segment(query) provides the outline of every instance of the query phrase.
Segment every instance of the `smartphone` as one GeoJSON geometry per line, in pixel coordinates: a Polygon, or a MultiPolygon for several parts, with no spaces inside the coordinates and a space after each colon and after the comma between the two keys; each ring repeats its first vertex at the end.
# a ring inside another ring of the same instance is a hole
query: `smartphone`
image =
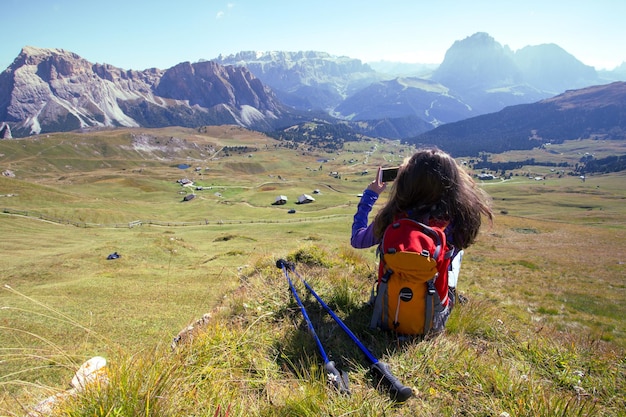
{"type": "Polygon", "coordinates": [[[394,167],[392,168],[382,168],[381,171],[381,181],[385,183],[386,182],[390,182],[394,181],[397,176],[399,168],[400,167],[394,167]]]}

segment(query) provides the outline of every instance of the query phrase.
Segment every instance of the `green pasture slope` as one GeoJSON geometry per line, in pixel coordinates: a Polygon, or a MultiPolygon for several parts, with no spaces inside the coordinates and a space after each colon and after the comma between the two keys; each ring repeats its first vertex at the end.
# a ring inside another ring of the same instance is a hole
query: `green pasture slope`
{"type": "MultiPolygon", "coordinates": [[[[186,129],[130,129],[48,135],[0,142],[0,170],[15,174],[0,177],[0,278],[0,415],[25,415],[25,409],[66,386],[77,366],[92,355],[106,356],[119,384],[110,384],[107,410],[95,395],[65,409],[67,415],[382,415],[447,415],[593,415],[620,415],[625,406],[626,292],[626,186],[624,173],[588,177],[560,176],[541,166],[525,167],[510,178],[480,184],[492,196],[496,218],[482,230],[479,242],[466,252],[459,288],[471,301],[454,311],[447,334],[440,338],[390,349],[376,343],[385,339],[354,322],[365,341],[394,366],[395,374],[415,387],[419,395],[398,408],[372,389],[358,352],[336,358],[355,373],[353,397],[339,397],[325,387],[323,376],[311,369],[318,360],[290,300],[284,277],[273,265],[278,258],[296,259],[321,292],[348,314],[357,313],[367,299],[375,271],[375,249],[356,251],[349,247],[350,226],[359,196],[379,165],[396,166],[413,151],[398,144],[375,141],[348,144],[342,152],[330,153],[282,144],[264,136],[233,127],[213,127],[202,132],[186,129]],[[175,371],[168,345],[179,331],[209,311],[216,317],[197,348],[174,360],[200,365],[202,376],[196,375],[194,366],[184,378],[175,371]],[[158,380],[153,388],[176,391],[158,399],[140,387],[158,380]],[[315,197],[313,204],[295,204],[301,193],[315,197]],[[280,194],[289,197],[286,205],[271,205],[280,194]],[[181,179],[192,179],[194,187],[182,187],[181,179]],[[156,401],[156,408],[146,409],[148,400],[156,401]],[[120,259],[105,259],[116,250],[120,259]]],[[[577,141],[540,153],[543,158],[569,157],[598,150],[598,141],[577,141]]]]}

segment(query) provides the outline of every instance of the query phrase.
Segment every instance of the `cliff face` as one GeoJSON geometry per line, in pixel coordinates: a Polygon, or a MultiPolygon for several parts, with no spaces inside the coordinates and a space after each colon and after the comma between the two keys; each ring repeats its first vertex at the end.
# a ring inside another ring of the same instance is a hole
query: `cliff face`
{"type": "Polygon", "coordinates": [[[188,62],[179,64],[164,73],[155,91],[159,96],[180,100],[188,100],[190,104],[208,108],[221,104],[226,104],[234,107],[251,106],[261,111],[267,111],[274,112],[278,110],[270,91],[255,77],[245,68],[239,68],[231,66],[225,67],[214,62],[208,61],[192,64],[188,62]]]}
{"type": "Polygon", "coordinates": [[[125,70],[105,64],[93,64],[73,53],[58,49],[45,49],[26,47],[7,70],[0,74],[0,122],[5,122],[16,136],[55,131],[64,131],[95,126],[159,127],[174,124],[191,127],[203,124],[230,123],[260,129],[269,128],[284,112],[269,90],[246,69],[222,66],[211,61],[196,64],[182,63],[168,70],[149,69],[142,71],[125,70]]]}

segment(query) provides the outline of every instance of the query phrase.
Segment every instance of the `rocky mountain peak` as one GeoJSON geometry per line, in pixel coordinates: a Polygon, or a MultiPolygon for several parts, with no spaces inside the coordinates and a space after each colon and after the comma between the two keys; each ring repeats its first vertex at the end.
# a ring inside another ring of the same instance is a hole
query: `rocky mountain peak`
{"type": "Polygon", "coordinates": [[[458,91],[465,91],[477,89],[494,88],[519,83],[522,77],[515,63],[513,54],[509,47],[504,47],[493,38],[486,33],[480,32],[454,43],[445,54],[444,60],[437,70],[433,72],[433,79],[458,91]]]}
{"type": "Polygon", "coordinates": [[[274,51],[262,52],[247,51],[227,56],[220,55],[215,61],[223,65],[231,65],[245,67],[265,84],[271,87],[278,97],[286,104],[305,111],[316,110],[332,111],[339,103],[349,95],[381,78],[371,67],[357,59],[341,56],[335,56],[324,52],[314,51],[274,51]]]}
{"type": "Polygon", "coordinates": [[[50,79],[50,77],[54,78],[73,75],[75,73],[82,72],[90,67],[89,63],[76,54],[65,50],[52,48],[48,49],[27,46],[22,49],[20,53],[9,68],[16,69],[26,66],[36,66],[38,69],[38,74],[43,77],[50,79]]]}
{"type": "Polygon", "coordinates": [[[247,64],[253,62],[271,62],[292,63],[305,60],[335,60],[339,58],[325,52],[317,51],[242,51],[235,54],[227,55],[220,55],[215,60],[220,63],[233,62],[239,62],[242,64],[247,64]]]}
{"type": "Polygon", "coordinates": [[[273,95],[261,82],[245,68],[221,65],[213,61],[205,61],[196,63],[185,62],[172,67],[163,74],[155,91],[159,96],[181,100],[189,100],[190,105],[198,105],[204,107],[210,107],[223,103],[234,106],[251,106],[262,111],[276,111],[273,95]]]}
{"type": "Polygon", "coordinates": [[[523,74],[525,82],[543,90],[550,91],[556,94],[568,89],[585,87],[600,81],[594,68],[584,64],[556,44],[543,44],[535,46],[527,46],[515,52],[514,58],[517,66],[523,74]]]}
{"type": "Polygon", "coordinates": [[[165,71],[154,68],[142,71],[125,70],[106,64],[93,64],[76,54],[59,49],[25,47],[9,68],[0,74],[0,122],[6,122],[15,136],[22,136],[50,131],[62,131],[101,126],[154,127],[177,125],[195,127],[204,124],[236,124],[261,130],[266,129],[279,118],[283,110],[267,88],[245,68],[226,68],[215,62],[183,63],[165,71]]]}
{"type": "Polygon", "coordinates": [[[42,48],[31,46],[24,46],[15,61],[23,61],[21,64],[35,65],[50,58],[63,57],[69,60],[76,60],[81,59],[80,56],[72,52],[67,51],[63,49],[53,48],[42,48]]]}

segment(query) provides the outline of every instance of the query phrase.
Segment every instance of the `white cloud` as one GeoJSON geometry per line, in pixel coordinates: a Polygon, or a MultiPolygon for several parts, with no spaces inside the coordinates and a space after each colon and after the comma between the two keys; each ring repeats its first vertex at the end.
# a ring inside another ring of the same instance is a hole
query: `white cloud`
{"type": "MultiPolygon", "coordinates": [[[[221,19],[225,17],[227,12],[220,10],[216,15],[216,19],[221,19]]],[[[227,11],[228,11],[232,10],[235,6],[235,4],[233,3],[227,3],[226,7],[227,11]]]]}

